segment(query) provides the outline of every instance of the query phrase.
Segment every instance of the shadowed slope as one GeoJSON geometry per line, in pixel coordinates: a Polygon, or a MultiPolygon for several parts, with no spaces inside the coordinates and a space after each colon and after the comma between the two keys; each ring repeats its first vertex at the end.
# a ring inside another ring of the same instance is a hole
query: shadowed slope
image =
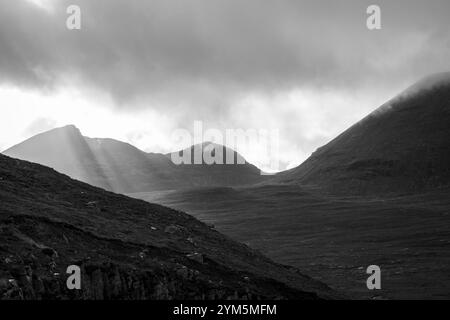
{"type": "Polygon", "coordinates": [[[417,192],[449,185],[450,179],[450,139],[450,72],[425,78],[395,98],[388,102],[330,142],[313,153],[311,157],[298,167],[278,175],[275,181],[307,185],[314,185],[336,192],[366,193],[371,192],[379,193],[388,192],[417,192]]]}
{"type": "Polygon", "coordinates": [[[311,299],[337,296],[328,287],[301,274],[295,269],[276,264],[258,253],[241,244],[232,241],[187,214],[157,205],[111,193],[71,179],[48,168],[0,155],[0,298],[69,298],[164,299],[267,298],[311,299]],[[72,264],[81,265],[83,270],[83,290],[75,293],[66,291],[63,276],[67,267],[72,264]]]}
{"type": "Polygon", "coordinates": [[[230,186],[238,186],[254,184],[266,180],[266,176],[261,175],[261,171],[255,166],[247,162],[241,154],[227,147],[210,142],[203,142],[205,143],[195,145],[190,148],[166,155],[170,158],[184,157],[185,163],[179,164],[180,174],[190,181],[190,187],[207,187],[230,186]]]}
{"type": "Polygon", "coordinates": [[[161,189],[172,189],[177,185],[176,170],[176,166],[162,154],[154,154],[150,156],[130,144],[111,139],[107,139],[89,138],[85,137],[86,141],[96,158],[98,162],[102,164],[104,173],[107,177],[112,190],[123,193],[133,191],[161,189]]]}
{"type": "Polygon", "coordinates": [[[217,230],[260,251],[275,261],[295,267],[343,292],[348,293],[359,299],[369,298],[386,299],[448,299],[450,295],[450,276],[448,270],[450,262],[450,188],[427,193],[376,199],[357,196],[330,196],[302,186],[284,184],[241,188],[224,188],[220,190],[209,188],[197,190],[134,194],[133,196],[182,210],[209,224],[214,224],[217,230]],[[374,263],[382,268],[382,290],[368,290],[366,286],[366,268],[374,263]]]}

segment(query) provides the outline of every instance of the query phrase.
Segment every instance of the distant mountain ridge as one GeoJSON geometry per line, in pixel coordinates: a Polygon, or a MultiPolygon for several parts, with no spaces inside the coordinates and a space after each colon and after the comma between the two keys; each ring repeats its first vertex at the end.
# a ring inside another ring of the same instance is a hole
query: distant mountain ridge
{"type": "MultiPolygon", "coordinates": [[[[172,162],[170,154],[146,153],[127,143],[111,139],[89,138],[82,135],[79,129],[72,125],[61,127],[34,136],[19,144],[10,148],[2,153],[8,156],[48,166],[75,179],[109,190],[122,193],[130,193],[163,190],[169,190],[198,187],[245,185],[262,181],[264,178],[257,167],[246,162],[237,152],[218,145],[214,145],[216,151],[222,148],[233,153],[235,158],[243,159],[245,164],[200,164],[185,164],[177,165],[172,162]]],[[[210,142],[204,144],[192,146],[193,154],[195,150],[212,145],[210,142]]]]}
{"type": "Polygon", "coordinates": [[[442,73],[427,77],[410,87],[393,99],[389,101],[341,134],[326,145],[318,149],[306,161],[296,168],[278,174],[274,181],[314,186],[340,193],[364,193],[418,192],[450,185],[450,73],[442,73]]]}
{"type": "Polygon", "coordinates": [[[187,164],[181,164],[177,167],[183,172],[182,174],[189,179],[193,185],[202,187],[221,186],[234,186],[247,185],[263,181],[265,177],[261,175],[261,170],[246,161],[242,155],[235,151],[224,146],[209,142],[194,145],[189,148],[173,153],[165,155],[171,159],[174,155],[181,156],[185,153],[191,156],[187,164]],[[204,163],[209,159],[201,159],[201,164],[196,164],[195,154],[202,155],[202,150],[207,155],[212,155],[210,161],[217,159],[219,160],[218,165],[209,165],[204,163]],[[216,155],[215,152],[221,153],[216,155]]]}
{"type": "MultiPolygon", "coordinates": [[[[450,161],[450,72],[430,75],[419,81],[377,109],[324,146],[316,150],[306,161],[296,168],[279,173],[273,178],[261,175],[261,171],[252,164],[226,164],[227,148],[209,143],[198,144],[182,151],[166,154],[146,153],[129,144],[111,139],[96,139],[83,137],[80,131],[74,126],[59,128],[37,135],[5,151],[5,155],[46,165],[82,181],[110,190],[123,193],[135,193],[166,190],[176,190],[195,187],[219,187],[251,185],[261,183],[282,183],[308,185],[335,192],[356,194],[418,192],[450,185],[450,171],[447,165],[450,161]],[[223,151],[223,164],[195,164],[194,153],[212,145],[223,151]],[[170,159],[181,155],[191,152],[190,164],[175,165],[170,159]]],[[[231,149],[235,162],[244,157],[231,149]]]]}

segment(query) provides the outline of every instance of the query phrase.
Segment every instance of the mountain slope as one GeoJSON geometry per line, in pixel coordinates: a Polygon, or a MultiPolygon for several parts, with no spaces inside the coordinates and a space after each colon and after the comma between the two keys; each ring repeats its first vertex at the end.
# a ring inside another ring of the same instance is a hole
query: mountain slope
{"type": "Polygon", "coordinates": [[[66,174],[78,180],[107,189],[111,189],[108,179],[105,175],[102,167],[86,141],[79,130],[75,126],[71,125],[61,128],[55,129],[36,135],[17,145],[3,152],[7,156],[18,158],[32,162],[39,163],[53,168],[58,171],[66,174]]]}
{"type": "Polygon", "coordinates": [[[231,149],[224,146],[209,142],[206,142],[201,144],[197,144],[189,148],[174,153],[166,154],[169,158],[186,155],[187,163],[182,163],[178,165],[182,175],[195,187],[228,186],[237,186],[248,185],[261,182],[267,178],[261,174],[261,170],[246,161],[242,155],[231,149]],[[198,159],[196,162],[196,153],[198,159]],[[212,163],[214,161],[218,162],[212,163]]]}
{"type": "Polygon", "coordinates": [[[49,168],[0,155],[0,299],[49,299],[173,299],[262,298],[314,299],[320,297],[338,297],[328,287],[301,274],[295,269],[277,264],[245,246],[230,240],[187,214],[157,205],[111,193],[71,179],[49,168]],[[65,269],[73,263],[82,267],[82,290],[70,293],[65,286],[65,269]]]}
{"type": "Polygon", "coordinates": [[[173,189],[177,185],[178,181],[176,174],[176,166],[162,154],[158,154],[148,155],[130,144],[111,139],[84,138],[96,159],[101,165],[104,174],[107,178],[108,184],[112,187],[107,189],[118,192],[134,192],[144,190],[173,189]]]}
{"type": "Polygon", "coordinates": [[[319,186],[337,192],[365,193],[402,192],[417,192],[447,186],[450,181],[450,139],[450,72],[425,78],[395,98],[388,102],[330,142],[313,153],[311,157],[298,167],[278,175],[276,181],[298,184],[319,186]]]}
{"type": "MultiPolygon", "coordinates": [[[[37,163],[51,167],[60,172],[82,181],[111,191],[123,193],[130,193],[161,190],[169,190],[195,187],[240,185],[263,181],[264,178],[256,167],[247,163],[243,164],[221,165],[208,165],[204,163],[199,165],[175,165],[171,160],[171,154],[146,153],[127,143],[111,139],[85,138],[76,127],[72,125],[55,129],[35,136],[3,152],[7,156],[37,163]]],[[[237,158],[237,152],[231,151],[237,158]]],[[[192,146],[194,150],[200,146],[192,146]]]]}

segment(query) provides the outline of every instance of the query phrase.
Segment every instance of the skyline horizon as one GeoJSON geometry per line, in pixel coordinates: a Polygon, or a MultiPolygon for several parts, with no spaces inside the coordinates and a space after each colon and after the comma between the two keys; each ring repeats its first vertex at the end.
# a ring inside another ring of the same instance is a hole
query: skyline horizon
{"type": "MultiPolygon", "coordinates": [[[[428,74],[423,76],[407,86],[402,90],[367,112],[354,122],[346,125],[333,135],[326,138],[324,142],[320,142],[311,148],[308,154],[298,161],[284,166],[277,170],[270,169],[261,165],[261,161],[248,160],[255,159],[252,155],[257,153],[247,146],[236,146],[225,142],[215,142],[209,139],[198,141],[194,138],[193,143],[186,143],[180,146],[173,143],[173,139],[165,140],[171,142],[165,149],[157,148],[152,148],[151,144],[146,146],[141,143],[136,143],[136,141],[125,136],[110,136],[105,129],[105,134],[90,134],[84,130],[83,125],[75,122],[68,122],[64,124],[53,123],[44,129],[36,129],[32,132],[26,135],[26,129],[18,142],[12,142],[8,145],[0,145],[0,152],[3,153],[16,146],[38,135],[46,133],[50,131],[72,126],[79,130],[83,137],[94,139],[111,139],[119,142],[128,144],[147,154],[158,154],[169,155],[169,154],[182,151],[196,145],[206,143],[216,143],[239,153],[247,162],[256,166],[262,173],[275,174],[293,169],[304,163],[317,150],[330,142],[343,132],[347,130],[357,123],[392,101],[404,95],[413,88],[421,84],[422,86],[430,79],[437,78],[446,81],[449,79],[450,71],[444,71],[436,73],[428,74]]],[[[223,129],[223,133],[227,130],[241,130],[245,131],[252,130],[259,130],[254,128],[230,128],[228,129],[223,129]]],[[[185,130],[191,133],[196,129],[176,128],[172,132],[166,136],[173,135],[173,132],[179,130],[185,130]]],[[[206,131],[211,130],[221,130],[216,128],[206,128],[206,131]]],[[[196,122],[203,122],[198,120],[194,120],[194,127],[196,122]]],[[[163,132],[159,132],[160,136],[164,136],[163,132]]]]}

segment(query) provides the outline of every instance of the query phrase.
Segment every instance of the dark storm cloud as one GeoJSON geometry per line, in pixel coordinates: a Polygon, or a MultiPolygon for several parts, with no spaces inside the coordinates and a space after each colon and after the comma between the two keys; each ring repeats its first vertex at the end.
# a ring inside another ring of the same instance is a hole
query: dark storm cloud
{"type": "Polygon", "coordinates": [[[373,1],[322,1],[204,0],[168,1],[119,0],[47,1],[53,9],[45,10],[26,0],[0,0],[0,82],[21,86],[49,89],[73,82],[109,93],[122,106],[131,106],[137,101],[152,101],[154,106],[181,103],[196,104],[200,108],[223,108],[229,100],[241,93],[257,91],[270,92],[305,86],[326,86],[353,88],[363,85],[389,86],[391,82],[416,79],[428,73],[449,69],[450,43],[447,14],[450,10],[450,2],[446,0],[422,1],[375,1],[382,7],[382,31],[368,31],[365,24],[367,7],[373,1]],[[69,4],[78,4],[82,11],[82,31],[70,31],[65,28],[66,9],[69,4]]]}

